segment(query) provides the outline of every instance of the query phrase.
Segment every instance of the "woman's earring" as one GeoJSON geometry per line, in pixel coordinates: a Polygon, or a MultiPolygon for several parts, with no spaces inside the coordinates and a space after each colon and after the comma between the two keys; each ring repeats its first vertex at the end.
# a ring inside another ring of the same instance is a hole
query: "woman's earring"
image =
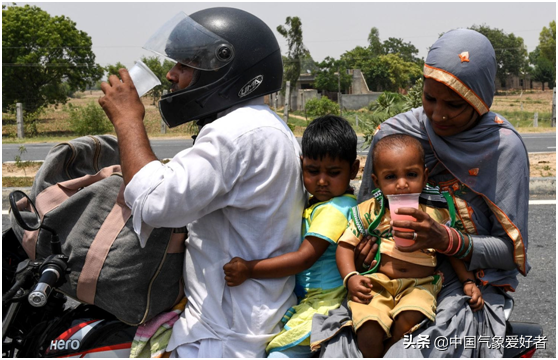
{"type": "Polygon", "coordinates": [[[445,116],[442,117],[443,120],[447,120],[447,117],[445,116]]]}

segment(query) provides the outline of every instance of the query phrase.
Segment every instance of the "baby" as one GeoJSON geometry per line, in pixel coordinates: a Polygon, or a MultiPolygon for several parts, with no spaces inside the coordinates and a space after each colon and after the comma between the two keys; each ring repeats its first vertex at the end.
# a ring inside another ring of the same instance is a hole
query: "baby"
{"type": "MultiPolygon", "coordinates": [[[[364,357],[382,357],[390,346],[416,327],[426,317],[433,322],[437,305],[436,298],[442,286],[442,277],[434,273],[437,262],[435,250],[407,252],[399,251],[393,240],[390,223],[391,219],[389,211],[385,210],[384,195],[412,193],[432,193],[438,189],[426,186],[429,170],[425,169],[424,152],[419,140],[407,135],[389,135],[378,141],[373,151],[374,172],[372,178],[377,188],[371,199],[360,204],[352,210],[349,226],[340,239],[336,256],[338,268],[348,291],[348,297],[359,348],[364,357]],[[377,272],[361,275],[355,270],[354,255],[355,247],[365,234],[372,234],[379,237],[381,241],[379,251],[381,259],[377,265],[377,272]]],[[[474,312],[480,310],[484,303],[480,292],[474,280],[474,274],[468,271],[462,261],[453,257],[449,257],[453,267],[463,284],[463,291],[472,297],[469,303],[474,312]]],[[[441,224],[452,224],[452,219],[449,210],[420,204],[419,210],[425,212],[435,221],[441,224]]],[[[451,235],[452,229],[446,228],[451,235]]]]}

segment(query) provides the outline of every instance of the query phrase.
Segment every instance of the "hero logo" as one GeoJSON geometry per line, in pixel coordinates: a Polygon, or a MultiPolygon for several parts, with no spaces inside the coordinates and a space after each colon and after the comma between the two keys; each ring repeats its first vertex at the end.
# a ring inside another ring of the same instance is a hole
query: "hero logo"
{"type": "Polygon", "coordinates": [[[78,350],[80,347],[80,341],[76,339],[71,339],[69,340],[55,340],[51,341],[50,348],[50,350],[78,350]]]}
{"type": "Polygon", "coordinates": [[[251,80],[245,85],[242,88],[239,92],[238,95],[240,98],[244,97],[248,95],[254,91],[260,86],[263,81],[263,75],[260,75],[251,80]]]}

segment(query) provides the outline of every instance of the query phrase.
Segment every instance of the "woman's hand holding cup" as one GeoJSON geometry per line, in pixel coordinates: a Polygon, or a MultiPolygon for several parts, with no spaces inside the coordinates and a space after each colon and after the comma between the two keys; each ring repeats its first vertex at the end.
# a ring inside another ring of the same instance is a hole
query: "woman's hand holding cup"
{"type": "Polygon", "coordinates": [[[416,241],[413,245],[407,246],[398,246],[398,250],[405,252],[412,252],[418,250],[429,249],[429,248],[443,251],[447,249],[449,242],[448,236],[443,226],[434,221],[428,214],[418,209],[404,207],[396,210],[398,215],[407,215],[413,217],[417,221],[405,220],[392,220],[391,223],[393,236],[416,241]],[[397,228],[409,229],[405,231],[397,230],[397,228]]]}

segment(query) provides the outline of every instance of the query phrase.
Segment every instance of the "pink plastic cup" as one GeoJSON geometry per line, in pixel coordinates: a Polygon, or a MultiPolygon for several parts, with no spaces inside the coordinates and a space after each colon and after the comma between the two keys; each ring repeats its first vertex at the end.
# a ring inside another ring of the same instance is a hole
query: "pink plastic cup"
{"type": "MultiPolygon", "coordinates": [[[[385,195],[388,199],[389,203],[391,219],[394,221],[398,220],[402,220],[417,221],[414,217],[408,215],[404,215],[396,214],[395,211],[396,210],[403,207],[409,208],[413,208],[418,209],[419,199],[420,193],[415,193],[411,194],[407,194],[385,195]]],[[[413,245],[415,242],[414,240],[402,238],[394,236],[394,241],[398,247],[404,247],[413,245]]],[[[397,230],[405,232],[412,232],[412,230],[401,228],[394,227],[394,230],[397,230]]]]}

